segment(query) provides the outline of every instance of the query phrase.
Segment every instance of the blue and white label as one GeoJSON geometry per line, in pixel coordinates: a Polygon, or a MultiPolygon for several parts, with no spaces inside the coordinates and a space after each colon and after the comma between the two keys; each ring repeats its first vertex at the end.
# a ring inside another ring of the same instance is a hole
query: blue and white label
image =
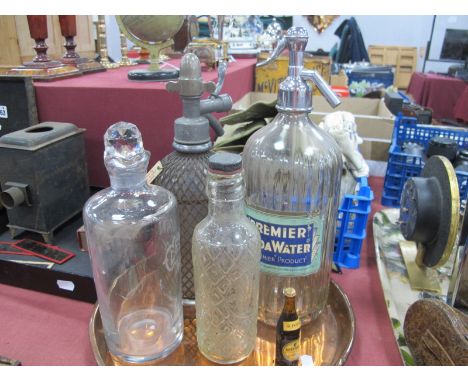
{"type": "Polygon", "coordinates": [[[246,208],[247,215],[254,223],[257,227],[261,236],[262,244],[261,271],[281,276],[305,276],[316,272],[320,269],[323,225],[321,216],[292,216],[268,214],[252,208],[246,208]]]}
{"type": "Polygon", "coordinates": [[[2,105],[0,105],[0,118],[4,118],[7,119],[8,117],[8,111],[6,106],[2,105]]]}

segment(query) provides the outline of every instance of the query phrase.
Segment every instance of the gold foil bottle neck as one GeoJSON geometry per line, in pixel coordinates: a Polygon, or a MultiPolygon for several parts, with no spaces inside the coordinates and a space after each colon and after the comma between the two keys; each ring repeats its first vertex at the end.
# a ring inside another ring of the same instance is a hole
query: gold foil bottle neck
{"type": "Polygon", "coordinates": [[[288,287],[283,289],[283,293],[285,297],[288,297],[292,298],[296,296],[296,292],[294,288],[290,287],[288,287]]]}

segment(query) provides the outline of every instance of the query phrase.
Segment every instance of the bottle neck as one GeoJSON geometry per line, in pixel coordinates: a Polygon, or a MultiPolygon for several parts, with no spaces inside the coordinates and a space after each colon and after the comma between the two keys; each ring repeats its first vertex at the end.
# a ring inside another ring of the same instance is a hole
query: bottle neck
{"type": "Polygon", "coordinates": [[[201,113],[200,112],[200,97],[182,97],[183,111],[183,116],[186,118],[195,118],[200,117],[201,113]]]}
{"type": "Polygon", "coordinates": [[[289,54],[289,61],[288,76],[293,77],[300,77],[300,75],[303,69],[303,62],[304,52],[299,50],[294,51],[290,49],[289,54]]]}
{"type": "Polygon", "coordinates": [[[241,216],[245,215],[245,206],[244,201],[245,189],[243,176],[241,171],[231,175],[208,172],[207,191],[209,199],[209,206],[208,204],[209,215],[214,216],[227,215],[231,217],[234,216],[241,216]]]}
{"type": "Polygon", "coordinates": [[[108,158],[105,158],[105,165],[109,175],[110,183],[112,188],[118,190],[137,189],[146,187],[146,176],[149,159],[149,152],[146,151],[143,155],[136,157],[132,162],[119,160],[119,158],[112,157],[108,158]]]}
{"type": "Polygon", "coordinates": [[[146,170],[145,172],[127,173],[120,172],[117,174],[109,174],[110,182],[112,188],[118,190],[135,189],[144,188],[146,185],[146,170]]]}
{"type": "Polygon", "coordinates": [[[209,128],[209,123],[207,119],[201,115],[202,102],[198,96],[193,97],[182,97],[183,109],[183,116],[175,120],[174,125],[174,133],[173,148],[177,151],[184,153],[201,153],[209,151],[212,146],[209,128]]]}
{"type": "Polygon", "coordinates": [[[305,125],[313,127],[315,126],[308,116],[308,112],[302,111],[288,111],[280,110],[280,112],[276,115],[275,120],[275,124],[279,124],[283,126],[305,126],[305,125]]]}
{"type": "Polygon", "coordinates": [[[296,312],[295,297],[289,297],[285,296],[285,301],[283,309],[283,312],[288,313],[294,313],[296,312]]]}

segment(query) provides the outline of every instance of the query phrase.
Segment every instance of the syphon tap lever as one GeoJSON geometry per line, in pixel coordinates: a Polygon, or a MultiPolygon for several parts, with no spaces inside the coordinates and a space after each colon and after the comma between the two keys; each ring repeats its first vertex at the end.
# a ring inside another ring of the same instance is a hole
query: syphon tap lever
{"type": "Polygon", "coordinates": [[[225,77],[227,70],[228,64],[228,60],[223,58],[218,63],[218,80],[215,89],[212,93],[212,96],[217,96],[219,95],[224,84],[225,77]]]}
{"type": "Polygon", "coordinates": [[[221,36],[218,40],[219,40],[218,53],[218,58],[217,62],[218,68],[217,67],[218,78],[215,90],[211,95],[217,97],[220,93],[224,84],[226,74],[228,66],[229,61],[228,50],[228,44],[222,40],[222,26],[219,26],[219,36],[221,36]]]}
{"type": "Polygon", "coordinates": [[[214,133],[218,136],[220,136],[224,135],[224,130],[222,126],[216,117],[215,117],[210,113],[204,115],[205,117],[208,121],[211,127],[216,132],[214,133]]]}
{"type": "Polygon", "coordinates": [[[208,99],[200,101],[200,113],[209,121],[209,125],[213,128],[217,136],[222,136],[224,133],[223,127],[217,119],[211,112],[222,112],[229,111],[232,107],[232,100],[230,96],[226,94],[223,94],[216,97],[211,97],[208,99]]]}
{"type": "Polygon", "coordinates": [[[275,48],[271,53],[269,57],[265,60],[256,64],[256,67],[262,67],[267,65],[276,60],[284,50],[285,49],[287,45],[287,41],[285,36],[284,36],[280,39],[279,39],[277,44],[275,48]]]}
{"type": "Polygon", "coordinates": [[[230,96],[226,94],[213,96],[204,100],[200,100],[204,92],[212,94],[216,91],[216,85],[212,82],[203,82],[200,64],[198,57],[192,53],[187,53],[182,57],[179,80],[176,82],[169,82],[166,87],[169,92],[178,92],[181,98],[183,105],[183,117],[179,118],[175,121],[175,133],[173,146],[176,150],[187,152],[202,152],[208,150],[211,146],[211,142],[209,132],[209,125],[213,128],[217,135],[223,135],[223,130],[221,125],[211,113],[216,112],[221,112],[230,110],[232,106],[232,100],[230,96]]]}
{"type": "Polygon", "coordinates": [[[211,95],[215,97],[219,95],[224,84],[225,77],[227,70],[229,60],[228,53],[228,46],[227,42],[223,41],[224,33],[224,24],[225,16],[217,16],[218,32],[218,36],[217,40],[219,44],[218,47],[218,56],[217,63],[218,67],[217,70],[218,74],[218,78],[215,90],[211,95]]]}
{"type": "Polygon", "coordinates": [[[309,80],[313,82],[333,108],[339,105],[342,102],[318,72],[304,69],[304,53],[308,40],[307,31],[301,27],[293,27],[288,30],[286,35],[282,37],[268,59],[257,64],[258,68],[269,64],[277,59],[287,47],[289,50],[289,61],[288,76],[279,86],[278,101],[277,108],[288,111],[310,111],[312,108],[312,93],[310,88],[305,81],[309,80]]]}

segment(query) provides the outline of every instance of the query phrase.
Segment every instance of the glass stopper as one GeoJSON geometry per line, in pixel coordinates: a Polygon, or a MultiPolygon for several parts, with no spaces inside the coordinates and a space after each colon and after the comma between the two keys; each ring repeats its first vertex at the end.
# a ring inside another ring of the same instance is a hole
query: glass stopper
{"type": "Polygon", "coordinates": [[[125,164],[128,165],[132,162],[140,161],[146,154],[143,146],[142,137],[140,132],[136,125],[126,122],[118,122],[107,129],[105,136],[105,150],[104,157],[107,161],[112,159],[125,164]]]}

